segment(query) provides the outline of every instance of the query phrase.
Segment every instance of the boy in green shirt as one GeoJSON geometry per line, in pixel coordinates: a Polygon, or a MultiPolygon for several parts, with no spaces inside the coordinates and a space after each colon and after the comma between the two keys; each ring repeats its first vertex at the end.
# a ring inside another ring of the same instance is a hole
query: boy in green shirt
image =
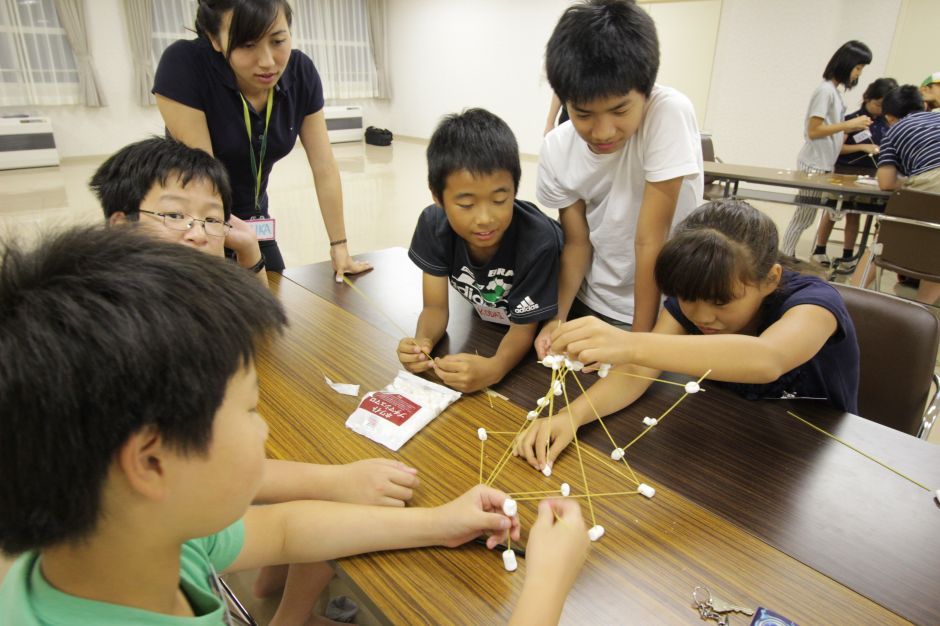
{"type": "MultiPolygon", "coordinates": [[[[128,229],[77,228],[49,237],[32,252],[8,245],[0,267],[0,410],[4,417],[0,437],[0,551],[21,555],[0,586],[0,624],[218,624],[226,621],[226,607],[216,592],[217,574],[278,563],[322,561],[367,551],[430,545],[456,546],[488,530],[490,546],[520,533],[518,521],[499,512],[506,495],[479,485],[450,503],[434,508],[369,507],[331,502],[300,501],[249,508],[264,480],[266,425],[257,412],[258,386],[253,359],[258,342],[280,330],[286,321],[278,301],[249,274],[217,258],[128,229]]],[[[530,537],[530,549],[544,561],[527,582],[519,605],[526,620],[556,619],[565,596],[583,559],[587,538],[576,504],[544,503],[530,537]],[[551,507],[566,521],[555,525],[551,507]]]]}

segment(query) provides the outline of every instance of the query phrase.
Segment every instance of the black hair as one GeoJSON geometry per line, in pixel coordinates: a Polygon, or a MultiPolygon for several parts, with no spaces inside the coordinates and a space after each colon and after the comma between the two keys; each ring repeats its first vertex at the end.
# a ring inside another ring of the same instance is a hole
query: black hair
{"type": "Polygon", "coordinates": [[[227,11],[233,11],[229,28],[226,58],[236,49],[259,40],[275,21],[279,10],[283,11],[289,28],[292,23],[292,9],[286,0],[199,0],[196,17],[195,28],[198,35],[218,40],[223,16],[227,11]]]}
{"type": "Polygon", "coordinates": [[[913,85],[903,85],[887,93],[883,98],[882,109],[884,114],[889,114],[896,118],[900,119],[911,113],[924,111],[924,101],[919,88],[913,85]]]}
{"type": "Polygon", "coordinates": [[[898,87],[898,83],[894,78],[887,77],[877,79],[869,84],[863,94],[863,101],[880,100],[890,91],[898,87]]]}
{"type": "Polygon", "coordinates": [[[872,52],[866,44],[856,40],[851,40],[842,45],[833,55],[825,68],[823,75],[823,80],[835,80],[847,89],[854,87],[857,83],[857,79],[851,80],[851,72],[858,65],[869,65],[872,60],[872,52]]]}
{"type": "Polygon", "coordinates": [[[648,97],[655,83],[660,61],[658,37],[653,19],[631,0],[591,0],[570,6],[563,14],[550,37],[546,49],[546,74],[551,87],[563,103],[583,104],[601,98],[625,95],[634,89],[648,97]]]}
{"type": "Polygon", "coordinates": [[[442,199],[448,175],[465,169],[474,175],[486,175],[502,170],[509,172],[513,178],[514,192],[518,189],[521,173],[521,169],[518,146],[513,132],[503,120],[485,109],[471,108],[459,114],[445,116],[432,135],[427,149],[428,175],[429,187],[436,198],[442,199]]]}
{"type": "Polygon", "coordinates": [[[0,260],[0,414],[0,550],[10,554],[84,539],[94,530],[101,511],[103,490],[110,466],[129,437],[147,426],[155,429],[167,444],[185,454],[204,455],[210,442],[214,418],[233,375],[253,360],[257,342],[282,328],[287,321],[278,300],[242,268],[189,247],[158,240],[131,229],[108,229],[103,226],[74,228],[47,236],[31,251],[11,241],[3,246],[0,260]]]}
{"type": "Polygon", "coordinates": [[[767,278],[778,258],[778,233],[775,225],[770,218],[746,202],[738,200],[720,200],[703,204],[686,217],[677,227],[675,235],[663,246],[655,265],[655,278],[660,290],[666,295],[689,301],[706,301],[722,304],[730,302],[741,295],[734,290],[738,284],[758,285],[767,278]]]}
{"type": "Polygon", "coordinates": [[[210,182],[221,197],[225,220],[231,216],[232,194],[228,175],[225,165],[203,150],[192,148],[170,138],[153,137],[126,146],[107,159],[96,171],[89,184],[101,204],[106,219],[116,212],[123,212],[133,219],[139,214],[140,204],[156,183],[165,186],[169,176],[176,176],[184,188],[193,179],[210,182]]]}

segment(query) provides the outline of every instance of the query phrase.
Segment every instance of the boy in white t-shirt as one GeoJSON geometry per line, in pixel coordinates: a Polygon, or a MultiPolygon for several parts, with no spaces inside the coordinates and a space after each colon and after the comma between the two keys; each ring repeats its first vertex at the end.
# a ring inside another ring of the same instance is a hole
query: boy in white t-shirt
{"type": "MultiPolygon", "coordinates": [[[[674,226],[702,201],[703,169],[700,137],[692,104],[686,96],[671,88],[654,84],[659,64],[658,40],[653,20],[631,0],[593,0],[567,8],[546,46],[546,71],[553,90],[567,107],[572,120],[559,126],[546,136],[540,153],[537,198],[544,207],[559,209],[565,238],[559,285],[558,320],[591,312],[613,323],[632,324],[635,331],[650,331],[661,300],[653,275],[654,261],[674,226]]],[[[548,322],[535,341],[540,356],[547,352],[553,322],[548,322]]]]}

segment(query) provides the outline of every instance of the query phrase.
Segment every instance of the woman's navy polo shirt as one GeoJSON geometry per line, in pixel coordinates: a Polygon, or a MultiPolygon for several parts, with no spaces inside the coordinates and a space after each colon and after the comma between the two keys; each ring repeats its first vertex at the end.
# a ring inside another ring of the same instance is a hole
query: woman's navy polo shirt
{"type": "MultiPolygon", "coordinates": [[[[214,154],[226,167],[230,176],[233,194],[233,213],[244,220],[254,214],[254,181],[251,171],[248,141],[243,118],[243,107],[235,76],[224,56],[215,50],[206,38],[200,37],[194,40],[179,40],[170,45],[164,52],[157,67],[152,92],[205,113],[214,154]]],[[[324,105],[322,83],[312,60],[296,48],[291,53],[289,61],[276,86],[270,122],[267,151],[262,167],[260,206],[264,215],[268,213],[267,183],[269,174],[275,162],[285,156],[294,148],[304,117],[321,110],[324,105]]],[[[257,112],[249,105],[254,153],[259,155],[264,127],[264,110],[257,112]]]]}

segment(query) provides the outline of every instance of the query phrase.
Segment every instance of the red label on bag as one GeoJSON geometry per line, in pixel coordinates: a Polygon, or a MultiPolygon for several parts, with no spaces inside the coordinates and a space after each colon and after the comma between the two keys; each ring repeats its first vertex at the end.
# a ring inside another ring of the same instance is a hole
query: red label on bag
{"type": "Polygon", "coordinates": [[[416,414],[423,407],[396,393],[376,392],[362,401],[359,408],[378,416],[399,426],[416,414]]]}

